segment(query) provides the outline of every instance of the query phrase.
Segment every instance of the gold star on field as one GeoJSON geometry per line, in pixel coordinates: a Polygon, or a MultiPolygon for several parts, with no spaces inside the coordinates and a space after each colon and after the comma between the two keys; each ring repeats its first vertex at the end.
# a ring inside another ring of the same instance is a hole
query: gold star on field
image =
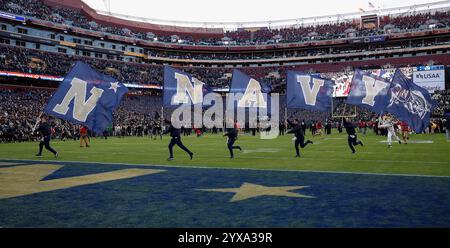
{"type": "Polygon", "coordinates": [[[238,188],[229,188],[207,189],[196,189],[201,191],[216,192],[231,192],[236,194],[231,198],[230,202],[240,201],[260,196],[280,196],[302,198],[314,198],[314,197],[301,194],[289,191],[301,189],[309,187],[310,186],[291,186],[275,187],[271,187],[249,183],[244,183],[238,188]]]}

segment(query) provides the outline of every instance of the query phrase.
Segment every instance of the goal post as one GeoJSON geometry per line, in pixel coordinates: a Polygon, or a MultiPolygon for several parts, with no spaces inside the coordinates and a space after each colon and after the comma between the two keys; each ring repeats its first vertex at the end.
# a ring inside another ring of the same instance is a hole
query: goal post
{"type": "Polygon", "coordinates": [[[345,101],[340,101],[343,99],[337,98],[333,98],[332,101],[331,110],[331,114],[332,118],[353,118],[357,117],[357,110],[356,105],[346,104],[345,101]]]}

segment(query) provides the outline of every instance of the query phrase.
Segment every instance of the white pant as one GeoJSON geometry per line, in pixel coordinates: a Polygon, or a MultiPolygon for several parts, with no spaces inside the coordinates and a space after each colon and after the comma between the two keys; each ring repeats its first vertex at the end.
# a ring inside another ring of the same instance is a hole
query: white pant
{"type": "Polygon", "coordinates": [[[387,140],[389,145],[391,145],[392,141],[392,137],[394,137],[397,141],[401,141],[400,140],[396,134],[394,133],[396,132],[391,132],[389,131],[387,135],[387,140]]]}

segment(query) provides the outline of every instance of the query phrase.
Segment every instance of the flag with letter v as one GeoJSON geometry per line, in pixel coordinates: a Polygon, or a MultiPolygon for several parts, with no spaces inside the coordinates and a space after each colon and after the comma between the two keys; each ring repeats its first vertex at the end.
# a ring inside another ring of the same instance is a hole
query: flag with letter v
{"type": "Polygon", "coordinates": [[[333,88],[333,82],[330,80],[319,77],[320,76],[311,75],[296,71],[287,71],[287,108],[296,108],[316,110],[323,111],[327,111],[331,109],[332,98],[333,88]]]}

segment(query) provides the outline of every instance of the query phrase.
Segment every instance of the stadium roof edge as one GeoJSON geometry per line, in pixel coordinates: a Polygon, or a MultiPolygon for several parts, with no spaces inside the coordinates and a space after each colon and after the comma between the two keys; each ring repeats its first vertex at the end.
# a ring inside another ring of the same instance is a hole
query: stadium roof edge
{"type": "Polygon", "coordinates": [[[404,6],[400,7],[394,7],[382,9],[377,9],[364,12],[353,12],[341,14],[321,16],[303,17],[292,19],[261,21],[235,22],[195,22],[175,20],[167,20],[151,18],[132,16],[124,14],[110,12],[94,9],[99,15],[110,16],[127,20],[161,25],[185,27],[192,27],[208,29],[211,28],[221,28],[225,30],[230,29],[260,27],[276,27],[311,24],[318,24],[326,22],[343,20],[347,19],[360,17],[362,15],[378,14],[379,15],[391,15],[402,14],[413,11],[418,11],[418,12],[434,10],[443,10],[450,9],[450,0],[445,0],[428,3],[404,6]]]}

